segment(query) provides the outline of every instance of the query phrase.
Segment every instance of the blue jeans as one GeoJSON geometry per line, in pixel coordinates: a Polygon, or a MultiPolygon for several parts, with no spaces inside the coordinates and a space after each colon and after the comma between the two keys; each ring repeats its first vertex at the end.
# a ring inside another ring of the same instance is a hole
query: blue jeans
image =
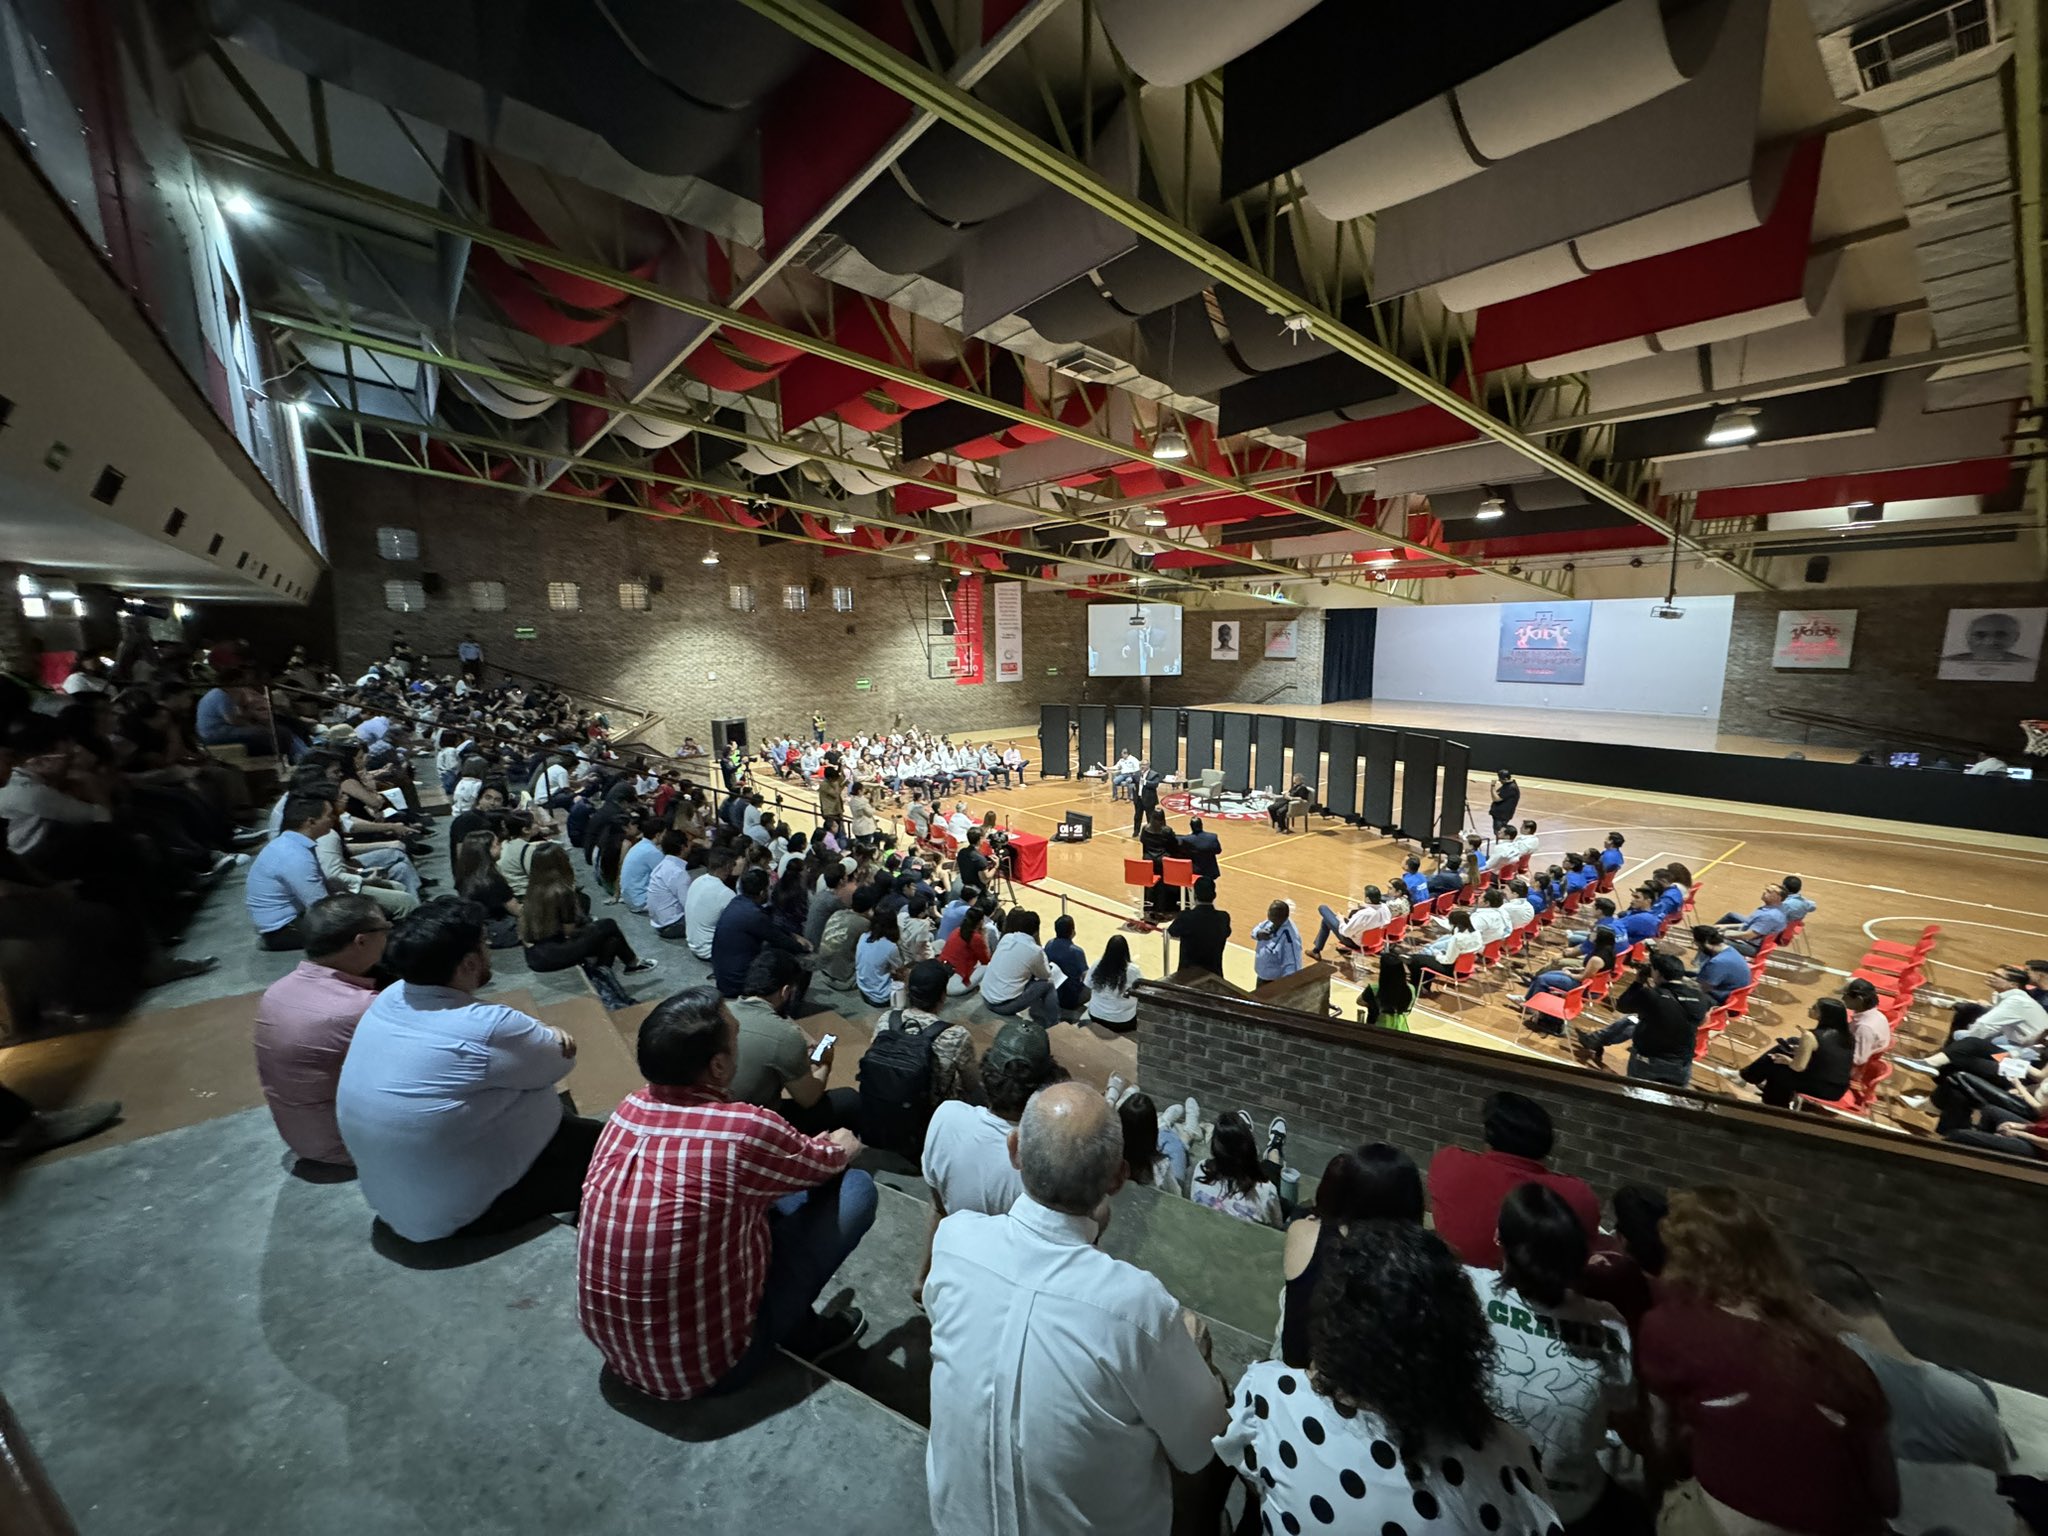
{"type": "Polygon", "coordinates": [[[1653,1058],[1631,1053],[1627,1068],[1627,1076],[1634,1079],[1652,1081],[1680,1087],[1689,1087],[1693,1064],[1690,1058],[1653,1058]]]}
{"type": "Polygon", "coordinates": [[[1637,1028],[1637,1020],[1624,1016],[1612,1023],[1588,1034],[1586,1038],[1588,1044],[1600,1048],[1626,1041],[1632,1038],[1637,1028]]]}
{"type": "Polygon", "coordinates": [[[1048,1030],[1059,1022],[1060,1009],[1057,995],[1050,980],[1044,977],[1034,977],[1016,997],[1001,1003],[991,1002],[984,997],[984,1002],[990,1011],[999,1015],[1010,1016],[1029,1011],[1032,1020],[1048,1030]]]}
{"type": "Polygon", "coordinates": [[[1112,776],[1112,799],[1121,798],[1119,791],[1126,788],[1132,788],[1136,785],[1138,774],[1117,774],[1112,776]]]}
{"type": "Polygon", "coordinates": [[[1187,1189],[1188,1148],[1185,1141],[1181,1135],[1170,1129],[1161,1129],[1157,1138],[1157,1149],[1167,1157],[1172,1175],[1180,1189],[1185,1193],[1187,1189]]]}
{"type": "Polygon", "coordinates": [[[1567,993],[1579,983],[1567,972],[1560,970],[1551,970],[1540,973],[1532,980],[1525,993],[1525,1000],[1534,996],[1540,992],[1567,993]]]}
{"type": "Polygon", "coordinates": [[[353,851],[355,862],[394,881],[416,899],[421,895],[420,876],[403,849],[397,846],[388,844],[353,851]]]}
{"type": "Polygon", "coordinates": [[[812,1304],[872,1226],[877,1209],[877,1192],[872,1177],[862,1170],[850,1170],[824,1185],[785,1197],[773,1206],[769,1216],[772,1250],[768,1273],[756,1316],[752,1340],[741,1358],[712,1389],[718,1395],[741,1388],[768,1365],[776,1349],[786,1344],[801,1352],[814,1339],[821,1321],[812,1304]]]}

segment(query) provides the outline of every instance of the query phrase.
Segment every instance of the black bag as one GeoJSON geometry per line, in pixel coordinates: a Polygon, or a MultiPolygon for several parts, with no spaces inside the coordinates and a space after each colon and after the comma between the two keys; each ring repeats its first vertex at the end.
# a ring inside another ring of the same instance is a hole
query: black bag
{"type": "Polygon", "coordinates": [[[858,1066],[862,1140],[915,1159],[921,1156],[925,1131],[932,1112],[935,1075],[934,1046],[937,1034],[946,1026],[938,1021],[916,1029],[905,1027],[901,1009],[887,1014],[858,1066]]]}

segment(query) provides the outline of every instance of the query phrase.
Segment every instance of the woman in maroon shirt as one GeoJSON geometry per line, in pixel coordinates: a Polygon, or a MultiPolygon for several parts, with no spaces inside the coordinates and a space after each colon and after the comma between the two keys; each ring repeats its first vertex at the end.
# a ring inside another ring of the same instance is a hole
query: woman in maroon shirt
{"type": "Polygon", "coordinates": [[[1674,1195],[1660,1231],[1668,1255],[1655,1302],[1636,1333],[1637,1376],[1656,1403],[1661,1448],[1681,1466],[1689,1452],[1692,1479],[1669,1494],[1660,1530],[1722,1530],[1747,1536],[1881,1536],[1899,1505],[1896,1468],[1887,1439],[1887,1405],[1873,1373],[1824,1326],[1792,1260],[1759,1210],[1729,1188],[1708,1186],[1674,1195]]]}

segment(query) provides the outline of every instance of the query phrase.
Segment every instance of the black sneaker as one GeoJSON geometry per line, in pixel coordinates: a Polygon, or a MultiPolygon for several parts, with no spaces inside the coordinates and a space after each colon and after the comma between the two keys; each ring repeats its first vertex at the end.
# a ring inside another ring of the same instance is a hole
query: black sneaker
{"type": "Polygon", "coordinates": [[[626,974],[640,974],[655,969],[657,962],[651,958],[640,958],[625,966],[624,970],[626,974]]]}
{"type": "Polygon", "coordinates": [[[809,1339],[801,1346],[792,1344],[791,1352],[809,1363],[820,1364],[851,1347],[864,1335],[867,1326],[864,1313],[857,1307],[847,1307],[841,1311],[818,1317],[809,1339]]]}
{"type": "Polygon", "coordinates": [[[17,1157],[26,1157],[88,1138],[108,1128],[120,1119],[122,1106],[118,1100],[90,1103],[66,1109],[34,1113],[14,1135],[0,1141],[0,1153],[17,1157]]]}

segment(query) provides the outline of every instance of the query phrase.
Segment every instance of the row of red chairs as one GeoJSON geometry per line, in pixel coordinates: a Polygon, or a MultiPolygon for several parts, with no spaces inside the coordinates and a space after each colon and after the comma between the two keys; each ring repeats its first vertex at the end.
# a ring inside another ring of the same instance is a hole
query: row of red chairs
{"type": "Polygon", "coordinates": [[[1912,943],[1875,940],[1852,974],[1869,983],[1878,991],[1878,1005],[1892,1031],[1892,1043],[1857,1068],[1848,1092],[1837,1100],[1802,1096],[1801,1105],[1868,1117],[1878,1102],[1880,1085],[1894,1073],[1890,1055],[1899,1027],[1926,978],[1926,964],[1940,936],[1940,925],[1929,923],[1912,943]]]}

